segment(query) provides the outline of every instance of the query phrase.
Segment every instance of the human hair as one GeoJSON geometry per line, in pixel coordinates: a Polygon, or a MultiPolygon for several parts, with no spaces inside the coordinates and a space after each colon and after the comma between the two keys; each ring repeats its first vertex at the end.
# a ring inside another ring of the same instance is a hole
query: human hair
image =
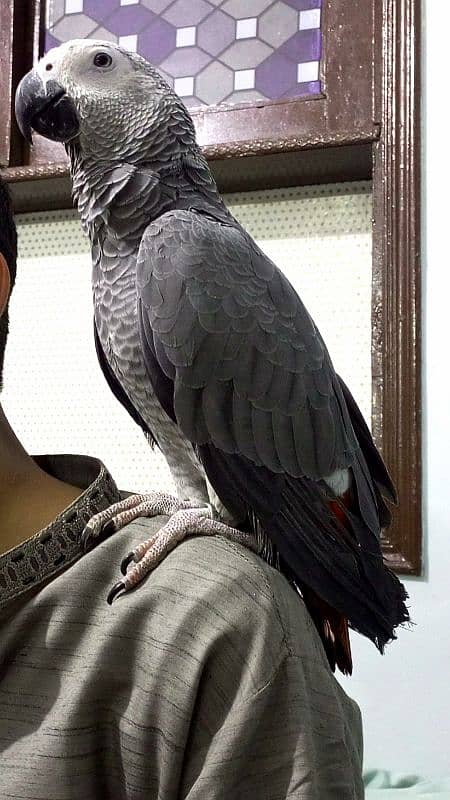
{"type": "MultiPolygon", "coordinates": [[[[15,282],[16,276],[17,246],[17,235],[12,210],[12,205],[8,186],[0,176],[0,250],[6,261],[9,269],[11,282],[11,291],[15,282]]],[[[8,330],[9,317],[8,310],[9,302],[0,318],[0,391],[2,387],[4,357],[8,330]]]]}

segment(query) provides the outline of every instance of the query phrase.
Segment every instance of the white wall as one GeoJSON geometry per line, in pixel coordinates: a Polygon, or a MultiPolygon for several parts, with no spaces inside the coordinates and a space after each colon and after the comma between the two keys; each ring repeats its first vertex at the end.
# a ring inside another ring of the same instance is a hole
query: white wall
{"type": "Polygon", "coordinates": [[[450,437],[450,334],[450,260],[448,202],[449,179],[448,156],[449,55],[450,3],[446,0],[425,0],[424,86],[425,98],[423,110],[424,148],[424,208],[423,213],[424,321],[424,516],[426,570],[423,578],[405,581],[410,595],[411,614],[416,624],[412,630],[400,632],[399,641],[390,645],[384,658],[378,657],[371,646],[359,637],[354,637],[355,676],[343,684],[359,702],[364,713],[366,765],[411,772],[431,777],[450,773],[450,480],[449,463],[450,437]]]}

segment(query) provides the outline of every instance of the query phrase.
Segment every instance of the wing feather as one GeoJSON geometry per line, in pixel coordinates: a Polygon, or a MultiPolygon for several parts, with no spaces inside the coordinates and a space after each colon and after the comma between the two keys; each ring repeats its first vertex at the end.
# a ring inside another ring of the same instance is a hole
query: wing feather
{"type": "Polygon", "coordinates": [[[378,540],[383,509],[381,491],[389,492],[390,483],[380,458],[373,455],[371,437],[351,397],[347,408],[346,389],[335,373],[321,336],[292,286],[235,221],[224,212],[218,215],[176,210],[162,215],[149,226],[140,247],[137,270],[141,340],[154,389],[186,435],[195,445],[210,480],[224,505],[241,519],[244,512],[266,531],[282,558],[286,572],[300,585],[306,585],[351,621],[351,625],[373,639],[381,650],[394,633],[395,626],[408,618],[404,589],[392,573],[384,567],[378,540]],[[345,524],[334,517],[328,505],[332,493],[323,479],[344,468],[352,471],[360,515],[342,508],[345,524]],[[373,465],[379,484],[373,482],[365,454],[373,465]]]}
{"type": "Polygon", "coordinates": [[[142,242],[138,262],[137,282],[141,305],[153,332],[155,353],[165,374],[169,374],[168,364],[173,365],[180,424],[186,435],[193,439],[194,429],[205,439],[205,425],[212,444],[241,454],[274,471],[285,469],[294,477],[304,475],[316,479],[352,463],[357,445],[350,423],[343,418],[335,397],[337,384],[326,348],[309,315],[288,280],[233,220],[228,224],[202,214],[185,211],[166,213],[150,226],[142,242]],[[203,389],[203,420],[194,424],[195,414],[181,409],[184,403],[198,402],[198,395],[188,389],[203,389]]]}

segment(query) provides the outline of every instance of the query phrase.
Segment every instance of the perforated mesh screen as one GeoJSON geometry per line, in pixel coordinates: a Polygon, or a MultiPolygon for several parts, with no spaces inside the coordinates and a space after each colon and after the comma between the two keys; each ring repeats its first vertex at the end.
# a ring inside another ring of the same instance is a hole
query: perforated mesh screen
{"type": "MultiPolygon", "coordinates": [[[[6,412],[24,446],[31,452],[70,452],[96,455],[105,462],[122,488],[141,490],[152,488],[171,488],[170,474],[161,455],[151,452],[142,434],[111,394],[97,365],[93,342],[89,245],[82,233],[75,210],[23,215],[18,217],[20,255],[16,287],[11,302],[11,328],[6,357],[3,403],[6,412]]],[[[370,421],[371,394],[371,188],[369,183],[354,183],[331,187],[308,187],[229,195],[226,199],[232,211],[268,254],[284,271],[297,289],[324,336],[337,369],[350,386],[366,417],[370,421]]]]}

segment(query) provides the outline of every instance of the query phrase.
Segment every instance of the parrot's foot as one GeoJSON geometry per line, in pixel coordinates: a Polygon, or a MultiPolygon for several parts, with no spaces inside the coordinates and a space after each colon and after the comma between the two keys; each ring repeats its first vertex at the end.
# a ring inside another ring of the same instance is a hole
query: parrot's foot
{"type": "Polygon", "coordinates": [[[188,502],[180,500],[169,494],[158,492],[150,492],[146,494],[134,494],[98,513],[91,518],[85,527],[81,539],[82,548],[86,551],[95,539],[99,538],[103,534],[110,534],[117,531],[135,519],[142,517],[151,517],[161,515],[170,516],[177,511],[193,507],[188,502]]]}
{"type": "Polygon", "coordinates": [[[213,509],[209,506],[198,508],[186,507],[182,501],[175,501],[180,503],[181,508],[175,511],[167,523],[152,537],[142,543],[122,561],[121,568],[122,573],[125,577],[113,586],[108,595],[107,601],[110,605],[120,592],[125,592],[139,584],[145,576],[151,572],[176,545],[189,535],[222,535],[256,552],[258,551],[256,539],[253,534],[240,531],[225,524],[213,518],[213,509]],[[136,562],[131,568],[127,569],[132,561],[136,562]]]}
{"type": "Polygon", "coordinates": [[[147,574],[151,572],[176,545],[189,535],[222,535],[257,552],[259,550],[256,538],[253,534],[238,530],[217,520],[212,506],[206,503],[204,507],[192,507],[192,503],[180,500],[169,494],[157,492],[132,495],[92,517],[87,524],[82,534],[81,543],[86,551],[91,543],[105,533],[110,534],[120,529],[135,519],[142,517],[169,516],[169,521],[153,536],[139,545],[122,560],[121,569],[124,579],[115,584],[108,595],[107,600],[110,605],[120,592],[125,592],[137,585],[147,574]],[[128,570],[132,561],[137,562],[128,570]]]}

